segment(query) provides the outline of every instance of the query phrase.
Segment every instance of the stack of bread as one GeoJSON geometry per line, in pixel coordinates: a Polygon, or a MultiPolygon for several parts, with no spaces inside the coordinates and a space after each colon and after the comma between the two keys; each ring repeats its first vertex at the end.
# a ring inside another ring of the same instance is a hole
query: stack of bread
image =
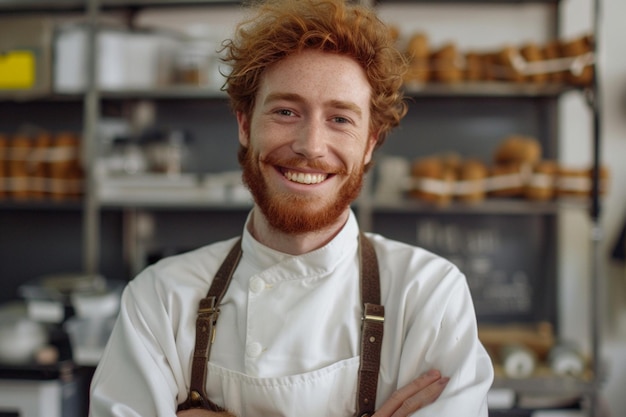
{"type": "MultiPolygon", "coordinates": [[[[554,40],[541,45],[530,41],[520,45],[503,45],[491,51],[461,51],[454,42],[448,42],[438,47],[432,47],[427,34],[419,32],[410,35],[406,41],[405,54],[409,63],[409,69],[405,77],[406,84],[431,82],[454,83],[465,81],[477,82],[482,81],[494,81],[542,83],[567,83],[578,86],[588,86],[593,82],[594,48],[593,39],[590,34],[571,39],[554,40]]],[[[399,39],[399,32],[396,28],[393,33],[399,39]]]]}
{"type": "Polygon", "coordinates": [[[412,183],[410,194],[416,198],[441,205],[445,205],[456,199],[467,202],[475,202],[482,201],[486,195],[486,182],[488,175],[488,167],[477,159],[464,159],[456,154],[452,153],[446,155],[426,157],[414,161],[411,171],[412,183]]]}
{"type": "MultiPolygon", "coordinates": [[[[493,165],[490,174],[490,180],[488,186],[490,196],[503,197],[517,197],[525,195],[528,184],[530,184],[534,173],[534,167],[541,163],[542,153],[542,148],[538,140],[534,138],[520,135],[511,135],[503,140],[494,152],[493,161],[493,165]]],[[[548,189],[552,189],[554,181],[551,178],[541,185],[548,189]]]]}
{"type": "MultiPolygon", "coordinates": [[[[444,206],[454,200],[476,203],[490,197],[524,198],[529,200],[544,201],[566,196],[589,197],[592,191],[592,177],[594,173],[592,169],[576,169],[558,164],[555,160],[542,159],[542,146],[536,138],[522,135],[510,135],[502,140],[495,150],[491,163],[485,163],[476,158],[464,158],[454,153],[417,158],[412,163],[409,195],[415,198],[444,206]]],[[[608,187],[608,170],[602,166],[597,173],[600,179],[600,194],[605,194],[608,187]]]]}

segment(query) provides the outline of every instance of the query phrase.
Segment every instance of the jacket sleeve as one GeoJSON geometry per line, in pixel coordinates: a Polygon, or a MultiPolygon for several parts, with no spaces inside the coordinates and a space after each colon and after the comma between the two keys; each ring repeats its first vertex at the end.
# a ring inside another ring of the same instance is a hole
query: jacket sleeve
{"type": "Polygon", "coordinates": [[[425,371],[433,368],[441,371],[442,375],[450,377],[448,385],[437,401],[416,413],[415,417],[453,417],[461,415],[468,417],[488,417],[487,395],[493,380],[493,367],[490,358],[478,338],[476,316],[470,292],[464,275],[453,267],[430,289],[426,288],[429,298],[423,301],[420,313],[431,320],[417,320],[421,326],[413,325],[408,331],[403,359],[409,362],[413,361],[410,351],[412,343],[420,343],[423,347],[420,367],[425,371]],[[423,326],[424,321],[430,322],[429,326],[423,326]]]}
{"type": "Polygon", "coordinates": [[[385,340],[383,344],[383,355],[388,358],[387,369],[381,369],[383,393],[379,390],[378,402],[384,401],[396,390],[406,385],[423,373],[431,369],[437,369],[450,380],[440,397],[432,404],[414,413],[414,417],[488,417],[487,395],[493,381],[493,368],[491,360],[478,338],[476,315],[466,277],[453,265],[444,259],[419,249],[395,246],[390,249],[380,251],[389,262],[383,262],[385,270],[381,269],[381,277],[391,276],[394,281],[385,297],[385,310],[389,310],[390,318],[385,320],[385,340]]]}
{"type": "Polygon", "coordinates": [[[176,344],[173,335],[171,322],[158,289],[150,279],[151,270],[147,270],[130,282],[123,294],[120,312],[109,340],[92,380],[90,396],[90,417],[125,416],[174,416],[177,404],[177,395],[180,389],[183,374],[176,351],[176,344]]]}

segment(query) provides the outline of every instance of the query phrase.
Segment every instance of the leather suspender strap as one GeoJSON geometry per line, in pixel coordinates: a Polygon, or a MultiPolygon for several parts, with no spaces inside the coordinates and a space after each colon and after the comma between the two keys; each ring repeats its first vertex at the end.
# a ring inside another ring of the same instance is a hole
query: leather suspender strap
{"type": "Polygon", "coordinates": [[[216,411],[222,411],[222,408],[210,401],[206,393],[205,383],[207,375],[207,365],[210,355],[211,347],[214,341],[217,321],[220,312],[219,305],[226,291],[241,257],[241,237],[231,249],[229,253],[217,272],[205,298],[200,300],[196,323],[196,338],[192,363],[190,390],[187,400],[178,407],[179,410],[191,408],[204,408],[216,411]]]}
{"type": "MultiPolygon", "coordinates": [[[[384,308],[380,303],[380,288],[378,264],[374,248],[370,240],[360,233],[359,253],[361,284],[361,299],[363,304],[362,333],[357,393],[357,417],[367,416],[374,414],[383,334],[384,308]]],[[[217,320],[219,316],[219,304],[226,291],[241,256],[241,239],[239,239],[230,251],[217,273],[206,297],[201,299],[196,324],[196,341],[192,364],[190,390],[187,400],[178,406],[178,410],[193,408],[204,408],[216,411],[223,411],[223,409],[209,400],[205,388],[207,369],[211,346],[214,340],[217,320]]]]}
{"type": "Polygon", "coordinates": [[[384,308],[380,303],[380,284],[378,263],[375,251],[371,241],[361,232],[359,248],[361,283],[361,298],[363,305],[362,332],[360,358],[360,365],[358,373],[358,380],[356,412],[357,417],[374,415],[378,380],[384,325],[384,308]]]}

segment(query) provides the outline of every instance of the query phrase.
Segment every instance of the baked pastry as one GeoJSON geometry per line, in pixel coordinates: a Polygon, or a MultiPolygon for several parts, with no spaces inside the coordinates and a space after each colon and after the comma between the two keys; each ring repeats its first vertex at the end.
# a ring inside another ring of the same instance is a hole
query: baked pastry
{"type": "Polygon", "coordinates": [[[514,61],[517,56],[521,56],[517,48],[508,44],[495,55],[495,75],[496,79],[514,82],[521,82],[525,81],[525,76],[515,65],[514,61]]]}
{"type": "MultiPolygon", "coordinates": [[[[591,168],[587,169],[564,167],[559,167],[556,191],[558,196],[587,197],[591,195],[593,184],[593,171],[591,168]]],[[[609,170],[605,167],[600,167],[598,172],[599,180],[599,195],[605,195],[608,189],[609,177],[609,170]]]]}
{"type": "Polygon", "coordinates": [[[486,187],[489,196],[498,197],[518,197],[523,195],[525,185],[528,177],[530,166],[522,163],[509,163],[505,164],[497,164],[491,167],[486,187]]]}
{"type": "Polygon", "coordinates": [[[438,81],[446,83],[456,83],[463,80],[463,68],[462,61],[463,59],[454,43],[447,43],[439,49],[431,54],[430,61],[432,72],[432,79],[438,81]]]}
{"type": "Polygon", "coordinates": [[[552,199],[555,196],[556,180],[559,168],[558,164],[554,161],[545,160],[540,162],[533,167],[524,190],[525,197],[531,200],[536,200],[543,201],[552,199]]]}
{"type": "Polygon", "coordinates": [[[428,59],[430,53],[428,36],[424,33],[420,32],[412,35],[409,39],[407,45],[406,52],[408,60],[419,59],[428,59]]]}
{"type": "MultiPolygon", "coordinates": [[[[590,36],[585,36],[569,41],[563,43],[561,49],[563,57],[577,57],[582,60],[579,62],[584,62],[585,58],[588,54],[593,52],[593,38],[590,36]]],[[[581,86],[588,86],[592,84],[594,75],[594,67],[592,64],[584,65],[580,65],[577,63],[571,67],[566,76],[568,82],[574,85],[581,86]]]]}
{"type": "MultiPolygon", "coordinates": [[[[519,52],[526,62],[535,64],[540,63],[545,60],[544,56],[541,49],[537,44],[533,43],[527,43],[521,47],[519,52]]],[[[547,81],[548,77],[548,72],[540,72],[536,70],[532,70],[530,74],[526,72],[526,80],[530,82],[539,83],[543,83],[547,81]]]]}
{"type": "Polygon", "coordinates": [[[400,31],[398,27],[394,25],[388,25],[389,34],[393,41],[396,42],[399,40],[400,36],[400,31]]]}
{"type": "MultiPolygon", "coordinates": [[[[550,42],[543,46],[542,51],[545,60],[549,61],[553,61],[562,58],[561,49],[561,44],[559,40],[554,40],[550,42]]],[[[566,76],[566,71],[554,71],[549,71],[548,78],[550,82],[559,84],[565,82],[566,76]]]]}
{"type": "Polygon", "coordinates": [[[410,194],[419,199],[441,205],[446,205],[452,200],[456,178],[455,171],[439,157],[428,157],[419,159],[412,164],[411,175],[413,184],[411,188],[410,194]]]}
{"type": "Polygon", "coordinates": [[[467,52],[465,55],[464,78],[468,81],[479,81],[483,80],[487,77],[486,72],[486,68],[484,55],[476,52],[467,52]]]}
{"type": "Polygon", "coordinates": [[[427,82],[430,78],[430,66],[429,57],[430,53],[428,36],[423,33],[415,33],[408,41],[406,50],[406,54],[409,65],[408,70],[405,76],[405,82],[417,82],[422,83],[427,82]]]}
{"type": "Polygon", "coordinates": [[[466,202],[476,202],[484,200],[486,193],[486,179],[488,176],[488,169],[486,165],[480,161],[475,159],[468,159],[463,161],[457,171],[458,175],[458,180],[455,186],[455,196],[460,200],[466,202]]]}
{"type": "Polygon", "coordinates": [[[504,139],[496,149],[494,155],[494,162],[499,165],[513,163],[534,165],[541,160],[542,153],[542,149],[538,140],[530,136],[518,135],[510,135],[504,139]]]}

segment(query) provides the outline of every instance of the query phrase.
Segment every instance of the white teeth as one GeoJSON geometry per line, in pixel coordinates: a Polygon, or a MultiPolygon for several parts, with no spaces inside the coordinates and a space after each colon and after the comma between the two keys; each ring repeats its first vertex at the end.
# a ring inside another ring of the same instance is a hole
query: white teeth
{"type": "Polygon", "coordinates": [[[289,171],[285,173],[285,177],[291,181],[304,184],[315,184],[320,183],[326,179],[327,175],[323,174],[299,173],[289,172],[289,171]]]}

